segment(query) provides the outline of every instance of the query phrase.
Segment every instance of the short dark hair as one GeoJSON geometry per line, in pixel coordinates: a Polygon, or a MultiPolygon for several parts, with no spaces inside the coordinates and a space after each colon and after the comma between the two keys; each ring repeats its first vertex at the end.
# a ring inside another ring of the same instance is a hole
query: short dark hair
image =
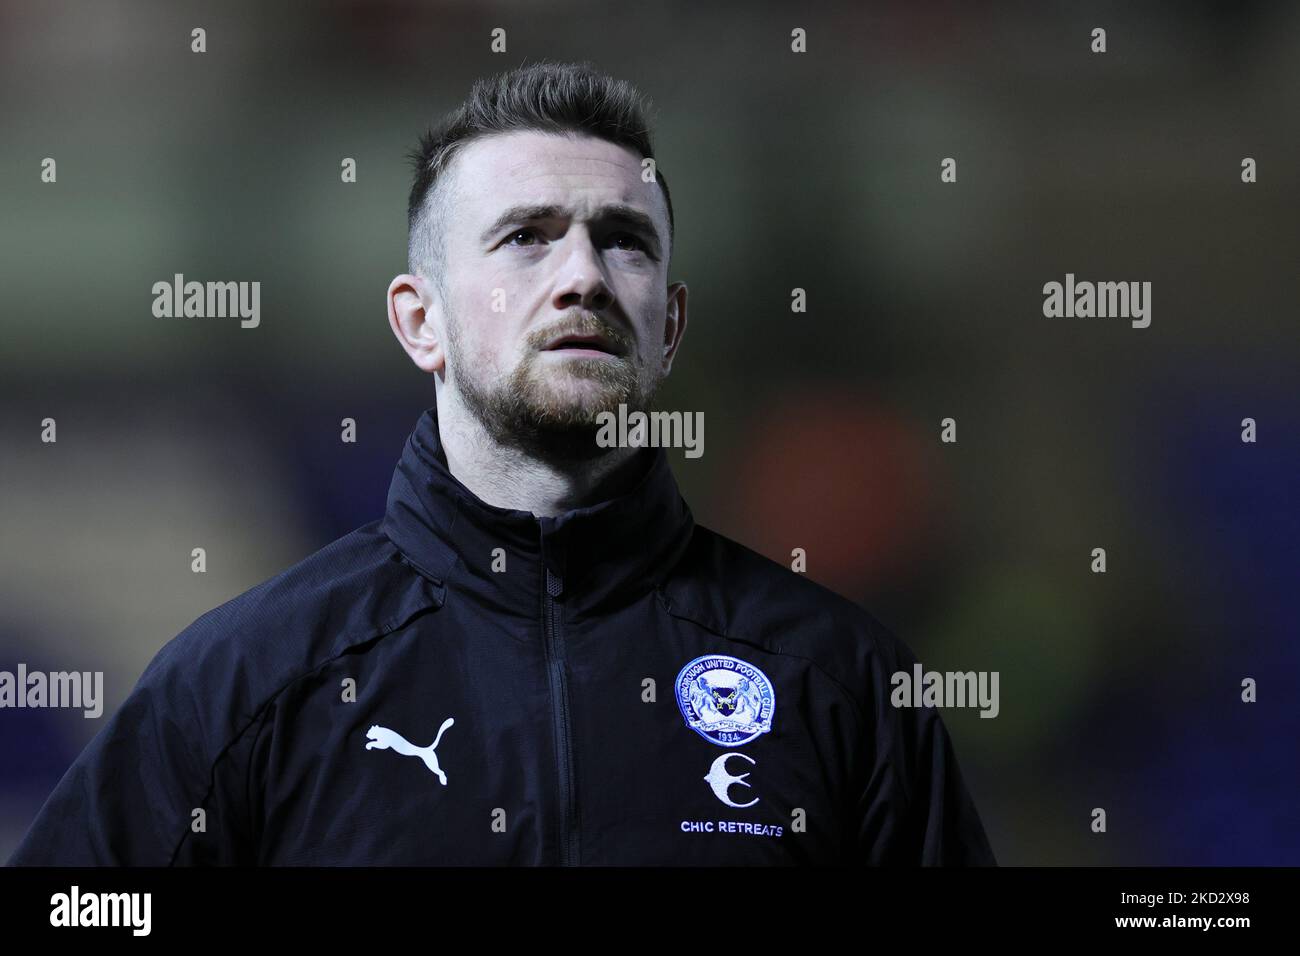
{"type": "MultiPolygon", "coordinates": [[[[428,201],[455,153],[462,145],[489,134],[531,130],[588,134],[628,148],[645,159],[654,159],[651,134],[646,118],[650,103],[633,85],[600,72],[590,62],[566,63],[546,61],[521,66],[475,82],[467,99],[420,138],[418,147],[407,154],[414,168],[414,180],[408,202],[408,267],[411,272],[441,259],[442,249],[434,203],[428,201]]],[[[656,163],[655,176],[667,205],[671,244],[675,228],[668,186],[656,163]]],[[[441,268],[436,277],[441,289],[441,268]]]]}

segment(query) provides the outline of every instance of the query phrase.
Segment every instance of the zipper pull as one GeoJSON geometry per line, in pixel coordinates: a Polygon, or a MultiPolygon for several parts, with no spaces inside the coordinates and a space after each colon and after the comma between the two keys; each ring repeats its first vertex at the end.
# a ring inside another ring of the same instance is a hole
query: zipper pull
{"type": "Polygon", "coordinates": [[[546,587],[548,596],[552,599],[557,599],[562,595],[563,587],[563,579],[554,574],[548,566],[546,569],[546,587]]]}

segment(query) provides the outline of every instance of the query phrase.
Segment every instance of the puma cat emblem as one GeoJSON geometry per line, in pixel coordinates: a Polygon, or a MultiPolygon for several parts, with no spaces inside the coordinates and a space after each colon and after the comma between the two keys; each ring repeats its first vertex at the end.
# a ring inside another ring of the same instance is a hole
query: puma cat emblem
{"type": "Polygon", "coordinates": [[[445,787],[447,783],[447,779],[438,762],[435,750],[445,730],[454,725],[454,719],[449,717],[442,724],[433,742],[426,747],[420,747],[412,744],[399,734],[387,728],[372,724],[367,733],[366,749],[391,749],[400,754],[420,757],[428,768],[436,775],[445,787]]]}

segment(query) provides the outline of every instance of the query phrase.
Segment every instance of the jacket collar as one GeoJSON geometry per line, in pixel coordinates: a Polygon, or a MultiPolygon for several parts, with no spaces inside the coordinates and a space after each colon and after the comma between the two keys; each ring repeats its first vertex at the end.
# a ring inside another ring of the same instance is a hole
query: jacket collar
{"type": "Polygon", "coordinates": [[[505,613],[537,619],[547,587],[546,570],[563,586],[559,598],[569,619],[631,601],[660,584],[684,554],[694,530],[693,516],[680,494],[663,448],[644,448],[638,452],[643,477],[626,495],[554,516],[538,517],[527,511],[501,508],[483,502],[450,473],[440,443],[436,406],[425,410],[407,441],[391,482],[382,529],[416,570],[449,589],[448,602],[461,590],[505,613]]]}

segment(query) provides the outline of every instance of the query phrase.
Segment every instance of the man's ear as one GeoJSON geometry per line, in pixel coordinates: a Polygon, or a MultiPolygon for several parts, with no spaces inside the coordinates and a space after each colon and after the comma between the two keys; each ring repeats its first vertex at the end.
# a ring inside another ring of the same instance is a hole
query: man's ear
{"type": "Polygon", "coordinates": [[[668,290],[663,346],[663,371],[666,376],[671,370],[672,362],[685,331],[687,323],[687,303],[688,289],[684,282],[671,283],[668,290]]]}
{"type": "Polygon", "coordinates": [[[411,274],[401,274],[393,279],[387,291],[387,307],[390,326],[402,347],[421,370],[431,373],[442,373],[445,369],[445,345],[442,332],[444,328],[441,299],[430,281],[411,274]]]}

